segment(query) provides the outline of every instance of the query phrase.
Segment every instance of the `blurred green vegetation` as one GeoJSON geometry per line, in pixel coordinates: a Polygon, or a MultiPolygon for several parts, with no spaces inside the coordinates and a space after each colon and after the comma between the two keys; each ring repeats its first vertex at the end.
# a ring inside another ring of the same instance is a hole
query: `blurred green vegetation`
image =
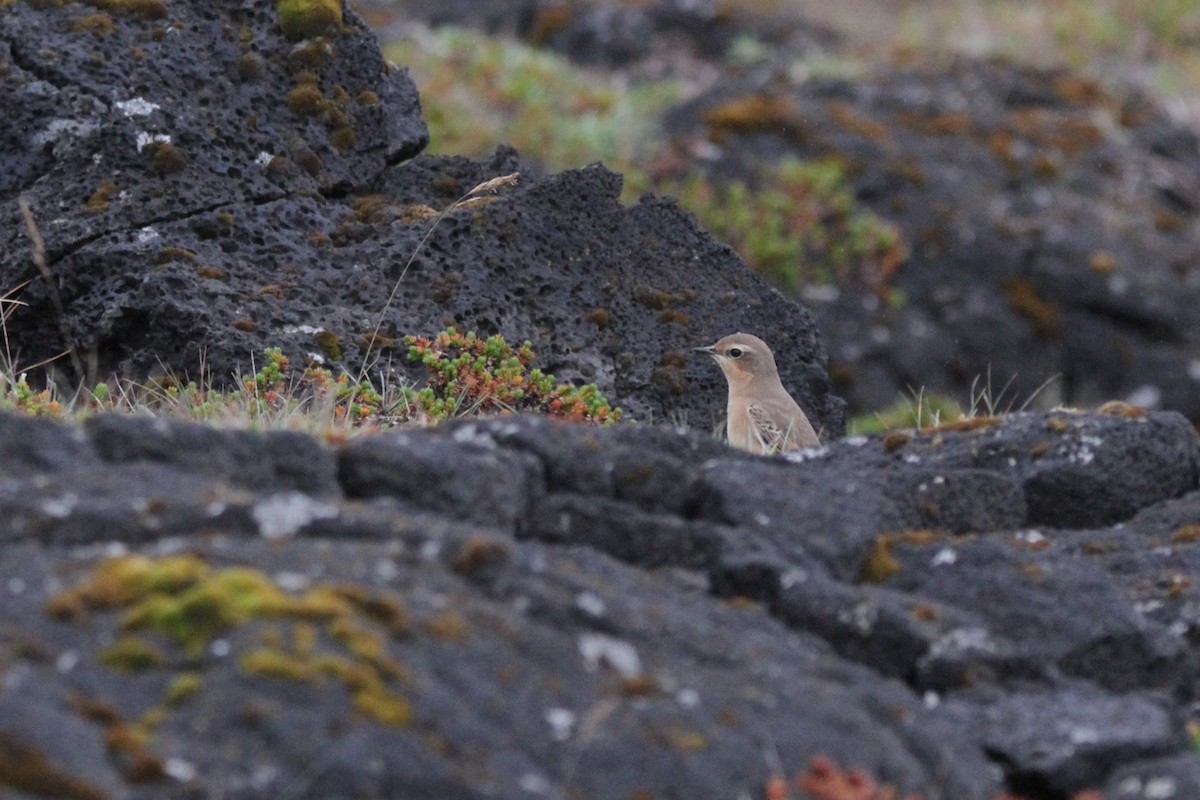
{"type": "Polygon", "coordinates": [[[671,160],[657,122],[664,110],[683,98],[684,88],[673,79],[632,83],[623,78],[578,67],[563,57],[525,45],[456,28],[441,28],[388,46],[387,57],[408,67],[419,88],[431,138],[430,152],[484,157],[504,142],[552,172],[599,161],[626,176],[624,198],[629,203],[647,191],[674,197],[717,237],[734,247],[746,263],[784,291],[795,291],[805,284],[855,278],[876,289],[905,260],[907,249],[897,228],[858,204],[843,168],[833,160],[803,161],[790,157],[762,166],[744,179],[714,179],[695,167],[671,168],[669,177],[652,177],[648,165],[671,160]]]}

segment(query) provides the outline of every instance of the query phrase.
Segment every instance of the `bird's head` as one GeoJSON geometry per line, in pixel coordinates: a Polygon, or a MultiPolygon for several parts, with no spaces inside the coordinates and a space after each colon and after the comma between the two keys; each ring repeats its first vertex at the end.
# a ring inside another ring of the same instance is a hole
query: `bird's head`
{"type": "Polygon", "coordinates": [[[777,376],[777,369],[772,352],[765,342],[753,335],[740,332],[726,336],[711,346],[695,348],[696,351],[708,354],[716,361],[731,384],[743,384],[771,376],[777,376]]]}

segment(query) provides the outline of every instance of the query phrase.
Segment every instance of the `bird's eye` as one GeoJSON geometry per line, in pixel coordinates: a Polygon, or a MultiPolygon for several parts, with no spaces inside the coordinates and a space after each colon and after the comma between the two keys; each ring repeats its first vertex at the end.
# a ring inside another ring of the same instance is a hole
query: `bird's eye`
{"type": "Polygon", "coordinates": [[[740,348],[736,347],[733,347],[728,350],[728,355],[732,358],[736,359],[742,356],[744,351],[740,348]]]}

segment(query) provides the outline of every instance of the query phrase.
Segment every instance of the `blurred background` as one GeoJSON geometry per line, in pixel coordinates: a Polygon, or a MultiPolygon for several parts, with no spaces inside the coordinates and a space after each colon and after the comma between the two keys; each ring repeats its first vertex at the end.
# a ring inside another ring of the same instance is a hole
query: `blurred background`
{"type": "Polygon", "coordinates": [[[624,175],[628,203],[647,192],[673,196],[770,283],[814,311],[824,336],[835,390],[850,402],[851,430],[946,422],[960,416],[1063,405],[1092,407],[1109,400],[1177,410],[1200,422],[1200,146],[1200,0],[1047,0],[1043,3],[946,0],[724,0],[352,0],[351,5],[377,30],[390,60],[409,69],[420,89],[433,152],[483,158],[502,145],[513,145],[532,170],[552,172],[600,162],[624,175]]]}

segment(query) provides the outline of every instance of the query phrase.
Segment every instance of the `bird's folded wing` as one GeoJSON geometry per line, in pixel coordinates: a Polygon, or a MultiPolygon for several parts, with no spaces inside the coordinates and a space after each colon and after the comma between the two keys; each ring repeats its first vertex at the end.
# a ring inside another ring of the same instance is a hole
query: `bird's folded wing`
{"type": "Polygon", "coordinates": [[[773,452],[783,445],[786,432],[778,426],[764,407],[758,403],[752,403],[747,409],[752,425],[752,432],[755,439],[765,452],[773,452]]]}

